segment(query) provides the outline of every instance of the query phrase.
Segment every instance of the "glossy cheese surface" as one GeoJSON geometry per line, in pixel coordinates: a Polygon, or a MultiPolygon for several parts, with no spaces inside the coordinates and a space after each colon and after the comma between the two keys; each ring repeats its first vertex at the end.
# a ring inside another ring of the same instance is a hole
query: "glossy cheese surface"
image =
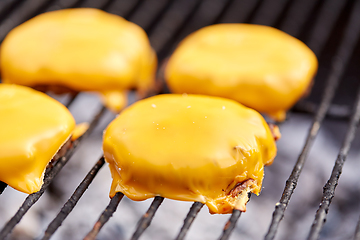
{"type": "Polygon", "coordinates": [[[1,47],[0,57],[3,82],[30,86],[43,85],[55,85],[64,86],[76,91],[96,91],[102,93],[105,98],[104,102],[114,111],[118,111],[124,104],[123,92],[131,88],[136,88],[143,93],[153,86],[157,62],[155,54],[151,47],[146,33],[138,26],[118,16],[95,9],[68,9],[49,12],[39,15],[15,28],[7,35],[1,47]]]}
{"type": "Polygon", "coordinates": [[[61,147],[70,137],[75,127],[75,121],[70,113],[65,106],[43,93],[31,89],[26,87],[8,84],[0,84],[0,171],[0,180],[6,183],[10,186],[18,190],[28,194],[39,191],[43,182],[43,176],[46,166],[61,147]]]}
{"type": "Polygon", "coordinates": [[[263,177],[263,165],[271,164],[276,154],[276,144],[267,124],[259,113],[243,106],[235,101],[211,96],[170,94],[160,95],[139,101],[126,109],[108,126],[104,133],[103,147],[105,159],[109,164],[113,179],[110,196],[114,196],[119,190],[132,200],[143,200],[156,196],[162,196],[171,199],[206,203],[211,213],[229,213],[235,205],[236,196],[232,197],[228,194],[236,185],[250,179],[255,180],[250,190],[256,194],[260,193],[263,177]]]}
{"type": "Polygon", "coordinates": [[[305,93],[310,87],[313,78],[317,70],[317,59],[314,53],[303,43],[297,39],[281,31],[271,27],[247,24],[219,24],[203,28],[190,35],[182,41],[168,61],[165,72],[165,78],[171,91],[175,93],[192,93],[219,96],[235,100],[258,111],[266,113],[273,118],[280,121],[285,118],[285,112],[295,104],[305,93]]]}

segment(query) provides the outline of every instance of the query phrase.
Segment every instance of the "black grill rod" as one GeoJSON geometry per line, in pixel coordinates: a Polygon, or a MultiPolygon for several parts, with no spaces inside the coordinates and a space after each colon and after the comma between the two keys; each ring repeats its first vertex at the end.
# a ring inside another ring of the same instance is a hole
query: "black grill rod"
{"type": "MultiPolygon", "coordinates": [[[[325,223],[326,219],[332,199],[334,196],[336,187],[337,187],[340,176],[342,172],[342,169],[349,151],[357,129],[359,123],[360,117],[360,87],[359,89],[355,107],[354,112],[351,118],[349,127],[346,133],[346,135],[338,156],[332,171],[331,176],[325,185],[323,189],[323,193],[320,205],[315,215],[315,218],[311,227],[309,235],[307,240],[315,240],[319,238],[320,232],[323,227],[325,223]]],[[[360,18],[356,20],[360,21],[360,18]]]]}
{"type": "Polygon", "coordinates": [[[110,200],[110,202],[104,211],[103,211],[98,220],[95,224],[92,230],[88,233],[84,239],[85,240],[95,240],[97,235],[106,222],[107,222],[116,210],[120,202],[124,195],[123,193],[119,192],[117,192],[114,197],[110,200]]]}
{"type": "Polygon", "coordinates": [[[221,236],[220,236],[219,240],[227,240],[230,236],[230,235],[235,227],[237,222],[241,215],[241,211],[236,209],[234,209],[230,218],[225,225],[224,229],[221,236]]]}
{"type": "Polygon", "coordinates": [[[157,210],[163,201],[165,199],[162,197],[156,196],[153,201],[148,210],[142,217],[139,221],[137,227],[137,228],[133,235],[132,234],[131,240],[137,240],[147,228],[150,225],[153,218],[157,210]]]}
{"type": "Polygon", "coordinates": [[[197,215],[201,209],[204,205],[203,203],[198,202],[194,202],[189,211],[184,221],[184,223],[180,231],[175,240],[183,240],[189,229],[191,225],[195,219],[197,215]]]}
{"type": "Polygon", "coordinates": [[[0,239],[4,239],[7,235],[11,233],[16,224],[20,222],[22,218],[31,207],[35,204],[45,191],[48,186],[49,186],[51,182],[60,171],[65,164],[66,164],[73,154],[75,150],[82,140],[86,138],[93,130],[106,110],[107,108],[103,107],[94,118],[89,127],[87,131],[80,137],[72,143],[72,147],[66,152],[64,156],[59,159],[52,168],[47,169],[45,173],[44,182],[40,191],[34,193],[29,195],[25,200],[14,216],[7,222],[0,232],[0,239]]]}
{"type": "Polygon", "coordinates": [[[319,131],[322,122],[328,110],[334,95],[336,89],[344,72],[346,66],[355,47],[358,38],[360,27],[360,23],[359,19],[360,15],[356,15],[357,8],[355,8],[352,13],[350,22],[347,26],[345,34],[341,40],[337,51],[333,60],[330,74],[327,80],[327,84],[322,99],[321,103],[312,123],[311,127],[307,136],[305,144],[301,153],[296,163],[290,176],[287,181],[280,201],[276,204],[271,223],[265,238],[267,240],[271,240],[275,237],[279,224],[283,217],[288,204],[295,189],[302,169],[305,163],[308,154],[312,146],[319,131]]]}
{"type": "Polygon", "coordinates": [[[99,171],[103,166],[105,163],[104,157],[101,157],[86,176],[69,199],[64,205],[61,210],[55,218],[48,226],[42,238],[42,240],[46,240],[51,238],[51,237],[60,226],[65,219],[73,209],[76,205],[77,203],[85,192],[99,171]]]}

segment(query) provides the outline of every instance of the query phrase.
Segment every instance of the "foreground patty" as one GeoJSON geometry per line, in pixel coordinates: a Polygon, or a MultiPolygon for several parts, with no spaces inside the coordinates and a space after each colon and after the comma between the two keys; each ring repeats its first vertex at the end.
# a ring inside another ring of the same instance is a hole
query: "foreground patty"
{"type": "Polygon", "coordinates": [[[43,177],[46,167],[58,151],[69,139],[75,127],[75,121],[70,112],[60,103],[48,96],[40,92],[21,86],[6,84],[0,84],[0,171],[0,180],[6,183],[10,186],[18,190],[29,194],[40,190],[43,182],[43,177]]]}
{"type": "MultiPolygon", "coordinates": [[[[211,213],[229,213],[235,206],[237,196],[245,190],[256,194],[260,193],[263,177],[263,166],[271,164],[276,154],[276,147],[274,138],[267,124],[259,113],[234,101],[215,97],[195,95],[180,95],[160,95],[139,101],[126,109],[109,125],[104,134],[103,150],[106,160],[109,164],[113,179],[110,193],[111,197],[120,191],[132,200],[143,200],[156,196],[161,196],[177,200],[192,201],[198,201],[204,203],[208,206],[211,213]]],[[[240,208],[245,211],[245,201],[240,208]]]]}
{"type": "Polygon", "coordinates": [[[124,106],[126,101],[124,92],[129,89],[136,88],[141,92],[146,92],[154,86],[154,77],[157,61],[146,34],[140,27],[118,16],[96,9],[68,9],[49,12],[39,15],[15,28],[9,33],[2,44],[0,53],[1,63],[1,71],[3,82],[20,84],[35,87],[46,85],[56,86],[61,89],[69,89],[75,91],[95,91],[101,93],[104,102],[111,110],[118,111],[124,106]]]}
{"type": "Polygon", "coordinates": [[[271,27],[251,24],[219,24],[200,29],[183,40],[170,58],[165,71],[165,77],[171,91],[175,93],[187,93],[213,95],[233,99],[260,112],[266,113],[273,118],[280,121],[285,119],[285,112],[290,108],[309,90],[314,75],[317,69],[317,60],[315,54],[303,43],[297,39],[281,31],[271,27]]]}

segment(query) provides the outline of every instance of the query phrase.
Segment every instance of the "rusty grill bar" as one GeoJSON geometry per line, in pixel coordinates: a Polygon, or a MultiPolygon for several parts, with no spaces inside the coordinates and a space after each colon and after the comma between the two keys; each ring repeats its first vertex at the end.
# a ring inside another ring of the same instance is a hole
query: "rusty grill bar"
{"type": "MultiPolygon", "coordinates": [[[[346,30],[337,48],[321,101],[319,105],[309,102],[301,102],[293,109],[299,111],[310,112],[315,115],[303,148],[284,189],[281,199],[277,204],[265,239],[274,239],[278,228],[294,191],[310,150],[314,143],[325,116],[348,117],[350,113],[349,106],[338,108],[331,103],[358,41],[360,29],[360,2],[356,0],[343,1],[339,0],[320,0],[316,1],[306,0],[259,0],[255,1],[237,0],[218,1],[214,0],[205,1],[197,0],[161,0],[136,1],[114,0],[101,1],[89,0],[56,0],[52,1],[36,0],[28,1],[14,0],[0,1],[0,43],[11,29],[37,14],[52,10],[73,7],[95,7],[120,15],[136,23],[145,29],[154,48],[158,54],[160,64],[174,50],[179,41],[195,30],[207,25],[224,22],[242,22],[262,24],[277,27],[301,39],[320,57],[340,17],[347,5],[354,6],[350,19],[346,26],[346,30]]],[[[354,112],[351,117],[348,130],[344,142],[334,166],[332,174],[324,188],[323,198],[314,220],[308,239],[318,239],[323,225],[341,173],[342,168],[354,137],[360,116],[360,89],[359,91],[354,112]]],[[[80,142],[88,136],[106,111],[104,106],[93,119],[87,132],[80,138],[74,142],[72,148],[50,169],[46,172],[42,189],[38,192],[28,196],[18,211],[8,223],[0,230],[0,239],[4,239],[12,230],[34,203],[39,199],[55,176],[68,161],[80,142]]],[[[74,207],[104,164],[103,156],[90,171],[48,227],[42,239],[50,239],[51,237],[74,207]]],[[[95,239],[100,230],[116,210],[118,205],[123,197],[123,193],[117,193],[112,199],[85,239],[95,239]]],[[[164,199],[156,196],[149,209],[139,221],[138,228],[131,239],[138,239],[149,225],[157,210],[164,199]]],[[[204,204],[195,202],[191,208],[176,239],[184,239],[188,230],[204,204]]],[[[219,239],[228,239],[241,215],[240,211],[234,210],[219,239]]],[[[354,239],[360,239],[360,219],[355,231],[354,239]]],[[[7,185],[0,182],[0,195],[7,185]]],[[[76,98],[74,95],[67,104],[68,108],[76,98]]]]}

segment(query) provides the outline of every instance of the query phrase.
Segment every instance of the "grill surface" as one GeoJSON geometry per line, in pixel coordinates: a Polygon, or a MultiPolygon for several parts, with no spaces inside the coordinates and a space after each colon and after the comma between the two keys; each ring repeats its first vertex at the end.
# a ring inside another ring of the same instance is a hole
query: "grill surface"
{"type": "MultiPolygon", "coordinates": [[[[276,27],[302,40],[315,52],[319,59],[319,71],[311,94],[295,106],[287,121],[279,125],[284,137],[278,143],[278,154],[273,165],[265,169],[264,188],[260,197],[253,197],[249,203],[245,215],[236,210],[232,215],[209,215],[205,209],[201,210],[202,204],[181,202],[156,197],[153,201],[133,202],[119,194],[110,201],[107,194],[111,183],[110,174],[101,156],[101,132],[115,116],[107,111],[93,96],[82,93],[75,97],[67,96],[58,98],[68,106],[78,122],[86,121],[91,122],[91,128],[55,166],[47,172],[44,188],[38,193],[27,196],[8,187],[0,197],[0,236],[0,240],[11,232],[9,239],[31,239],[35,238],[50,239],[80,239],[87,235],[87,239],[130,239],[155,239],[185,238],[190,239],[242,238],[251,239],[305,239],[360,239],[360,223],[356,224],[359,218],[360,178],[356,170],[360,165],[356,160],[359,155],[359,140],[355,135],[360,116],[360,95],[357,91],[360,71],[357,65],[360,60],[360,47],[358,43],[360,28],[360,1],[326,0],[226,0],[140,0],[136,1],[118,0],[5,0],[0,2],[0,41],[15,26],[42,12],[71,7],[95,7],[122,16],[144,28],[161,62],[169,56],[181,39],[197,29],[210,24],[228,22],[241,22],[262,24],[276,27]],[[348,163],[344,164],[353,141],[355,146],[350,152],[348,163]],[[148,228],[154,216],[154,223],[148,228]],[[192,221],[194,226],[189,229],[192,221]]],[[[134,95],[130,95],[131,103],[135,100],[134,95]]]]}

